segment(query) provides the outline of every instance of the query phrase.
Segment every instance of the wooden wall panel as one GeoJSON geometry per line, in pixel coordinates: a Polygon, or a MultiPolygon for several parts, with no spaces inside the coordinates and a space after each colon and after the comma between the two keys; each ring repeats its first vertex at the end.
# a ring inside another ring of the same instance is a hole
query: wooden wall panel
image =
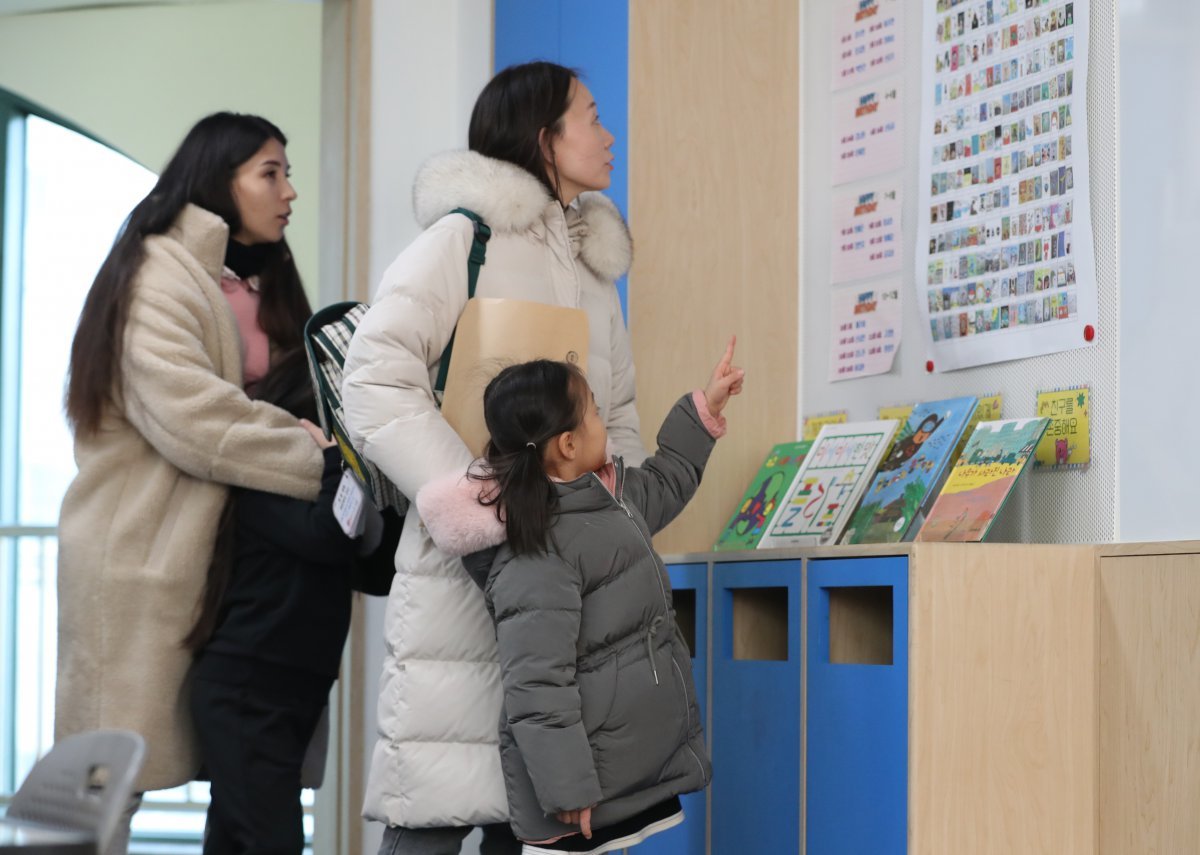
{"type": "Polygon", "coordinates": [[[685,514],[655,540],[660,549],[671,552],[708,549],[771,445],[796,438],[798,313],[799,5],[795,0],[658,0],[630,4],[630,223],[636,245],[629,287],[629,320],[638,375],[639,412],[648,445],[672,403],[684,392],[705,383],[731,332],[738,335],[737,362],[747,369],[746,392],[728,407],[729,435],[718,444],[701,490],[685,514]]]}

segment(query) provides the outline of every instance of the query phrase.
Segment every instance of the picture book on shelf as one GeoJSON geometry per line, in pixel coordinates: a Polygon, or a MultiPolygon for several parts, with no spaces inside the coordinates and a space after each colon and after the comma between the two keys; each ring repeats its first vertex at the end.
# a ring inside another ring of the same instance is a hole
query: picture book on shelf
{"type": "Polygon", "coordinates": [[[984,539],[1022,472],[1026,469],[1050,420],[1046,417],[982,422],[975,429],[929,512],[916,541],[980,541],[984,539]]]}
{"type": "Polygon", "coordinates": [[[958,441],[977,404],[975,396],[918,404],[908,417],[901,434],[881,463],[841,541],[850,544],[896,542],[904,541],[909,532],[915,533],[914,522],[936,493],[949,468],[958,441]]]}
{"type": "Polygon", "coordinates": [[[951,459],[956,460],[960,457],[965,445],[979,423],[990,421],[997,421],[1002,419],[1003,396],[998,393],[978,396],[978,403],[959,441],[957,449],[951,459]]]}
{"type": "Polygon", "coordinates": [[[836,542],[898,427],[896,419],[825,425],[815,439],[812,447],[789,487],[783,501],[758,544],[759,549],[832,544],[836,542]]]}
{"type": "Polygon", "coordinates": [[[754,549],[769,524],[801,464],[812,445],[812,441],[798,441],[779,444],[773,447],[757,473],[751,481],[736,510],[713,547],[715,551],[754,549]]]}

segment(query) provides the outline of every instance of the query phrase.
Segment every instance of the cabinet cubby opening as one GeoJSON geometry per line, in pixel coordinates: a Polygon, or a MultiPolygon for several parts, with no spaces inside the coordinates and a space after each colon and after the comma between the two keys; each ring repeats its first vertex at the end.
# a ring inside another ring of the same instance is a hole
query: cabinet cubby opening
{"type": "Polygon", "coordinates": [[[764,587],[760,588],[731,588],[733,599],[733,659],[738,660],[788,661],[788,587],[764,587]]]}
{"type": "Polygon", "coordinates": [[[696,657],[696,640],[697,598],[695,589],[674,589],[672,593],[673,603],[676,615],[676,623],[693,659],[696,657]]]}
{"type": "Polygon", "coordinates": [[[893,609],[894,589],[890,586],[827,587],[829,602],[829,646],[830,664],[893,665],[893,609]]]}

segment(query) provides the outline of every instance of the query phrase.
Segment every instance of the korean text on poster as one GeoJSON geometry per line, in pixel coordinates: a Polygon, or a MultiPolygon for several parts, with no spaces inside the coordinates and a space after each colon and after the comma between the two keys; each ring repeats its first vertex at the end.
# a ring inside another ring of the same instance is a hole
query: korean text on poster
{"type": "Polygon", "coordinates": [[[1082,386],[1073,388],[1037,393],[1037,416],[1050,418],[1050,422],[1037,447],[1035,461],[1035,468],[1084,468],[1090,461],[1090,387],[1082,386]]]}

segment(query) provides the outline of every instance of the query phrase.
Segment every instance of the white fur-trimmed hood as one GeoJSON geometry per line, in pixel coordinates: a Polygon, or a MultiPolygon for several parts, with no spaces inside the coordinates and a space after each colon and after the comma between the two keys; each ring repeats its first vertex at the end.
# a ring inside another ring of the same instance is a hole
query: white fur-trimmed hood
{"type": "MultiPolygon", "coordinates": [[[[521,232],[540,222],[553,199],[542,183],[518,166],[470,151],[452,151],[433,156],[418,170],[413,190],[414,214],[419,225],[425,229],[456,208],[464,207],[480,215],[491,229],[498,232],[521,232]]],[[[627,273],[632,260],[632,243],[628,228],[613,202],[600,192],[582,193],[575,204],[586,227],[580,246],[580,257],[587,266],[603,279],[613,280],[627,273]]]]}
{"type": "Polygon", "coordinates": [[[417,492],[416,505],[421,521],[436,546],[442,551],[452,556],[461,557],[501,544],[507,539],[504,524],[497,518],[496,505],[484,505],[479,501],[495,492],[495,482],[488,480],[477,480],[464,474],[454,474],[435,479],[417,492]]]}

